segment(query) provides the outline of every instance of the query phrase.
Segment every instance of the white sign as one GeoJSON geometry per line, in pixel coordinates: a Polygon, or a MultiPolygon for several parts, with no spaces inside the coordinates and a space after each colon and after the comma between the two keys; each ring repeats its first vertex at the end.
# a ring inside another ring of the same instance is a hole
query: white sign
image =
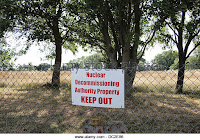
{"type": "Polygon", "coordinates": [[[79,69],[75,70],[75,69],[71,71],[71,83],[72,103],[74,105],[88,106],[95,107],[116,108],[124,108],[124,74],[122,69],[93,70],[94,69],[87,70],[83,69],[79,69]]]}

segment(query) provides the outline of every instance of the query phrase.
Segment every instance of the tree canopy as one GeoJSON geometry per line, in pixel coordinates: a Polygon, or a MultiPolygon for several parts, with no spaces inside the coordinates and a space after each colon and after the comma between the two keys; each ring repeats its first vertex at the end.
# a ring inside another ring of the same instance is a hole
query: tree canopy
{"type": "Polygon", "coordinates": [[[165,42],[165,44],[169,45],[173,45],[177,46],[179,59],[178,60],[178,76],[176,90],[177,88],[177,93],[182,93],[183,91],[184,72],[185,70],[185,63],[187,59],[198,46],[200,46],[200,1],[198,0],[156,0],[153,5],[156,10],[154,11],[153,12],[155,16],[158,20],[158,22],[161,22],[165,28],[160,28],[160,40],[165,42]],[[190,47],[191,49],[188,48],[190,47]]]}
{"type": "Polygon", "coordinates": [[[11,29],[16,25],[15,22],[15,18],[17,15],[18,14],[14,14],[14,10],[16,12],[17,9],[15,9],[15,1],[7,0],[1,0],[0,3],[0,10],[1,8],[0,13],[0,38],[2,38],[3,37],[5,32],[11,29]]]}
{"type": "Polygon", "coordinates": [[[73,30],[77,33],[78,37],[80,43],[84,45],[88,45],[102,50],[109,59],[112,64],[119,67],[121,62],[128,63],[133,63],[137,64],[143,53],[147,44],[151,41],[155,32],[155,28],[151,26],[147,26],[148,23],[147,16],[148,13],[144,10],[148,7],[149,2],[141,0],[131,1],[132,0],[115,1],[103,0],[105,1],[91,0],[86,0],[78,3],[74,2],[71,9],[74,17],[76,17],[76,23],[71,30],[73,30]],[[150,34],[145,41],[142,41],[141,37],[144,33],[144,30],[150,34]]]}
{"type": "Polygon", "coordinates": [[[158,65],[160,68],[160,70],[169,70],[171,65],[173,64],[175,59],[178,58],[178,53],[179,52],[170,50],[168,51],[164,51],[163,53],[156,55],[154,59],[153,58],[152,63],[158,65]]]}
{"type": "Polygon", "coordinates": [[[9,13],[10,10],[11,12],[11,17],[12,15],[14,20],[15,19],[16,24],[15,22],[14,30],[20,31],[28,36],[28,41],[36,40],[37,41],[48,41],[52,42],[55,46],[55,50],[54,50],[53,54],[55,54],[55,65],[52,80],[52,84],[56,87],[58,87],[60,82],[60,73],[59,68],[60,70],[62,60],[61,59],[62,51],[62,47],[65,47],[74,51],[76,50],[76,45],[72,42],[70,42],[70,38],[73,38],[73,36],[69,30],[68,26],[69,26],[73,23],[73,19],[69,16],[67,8],[70,1],[60,0],[44,0],[40,1],[36,0],[30,1],[14,0],[16,1],[8,0],[8,3],[2,3],[5,4],[1,7],[4,9],[0,11],[6,16],[10,16],[9,15],[5,13],[9,13]],[[10,9],[9,9],[8,6],[14,7],[10,9]]]}
{"type": "MultiPolygon", "coordinates": [[[[152,45],[156,39],[169,46],[175,45],[178,50],[179,71],[177,83],[177,91],[181,93],[183,84],[185,64],[186,60],[196,49],[200,44],[200,0],[114,0],[35,0],[31,1],[27,0],[9,0],[0,2],[0,15],[1,13],[0,21],[1,37],[4,32],[10,29],[20,31],[28,36],[28,40],[48,41],[54,44],[55,48],[54,52],[52,53],[55,58],[55,65],[51,83],[55,86],[59,86],[60,80],[61,56],[63,46],[76,52],[76,43],[85,47],[85,46],[100,50],[109,60],[112,68],[126,67],[128,66],[135,69],[126,69],[125,76],[126,81],[133,83],[136,71],[136,67],[143,55],[148,45],[152,45]]],[[[161,63],[158,57],[157,63],[161,63]]],[[[169,67],[168,63],[164,64],[169,67]]]]}
{"type": "Polygon", "coordinates": [[[5,40],[3,39],[5,38],[0,38],[0,70],[5,70],[12,69],[13,63],[15,60],[15,58],[14,58],[17,54],[14,50],[9,47],[9,43],[8,45],[5,40]]]}
{"type": "MultiPolygon", "coordinates": [[[[80,44],[90,46],[94,48],[99,49],[107,56],[110,62],[112,68],[118,68],[122,67],[127,68],[131,68],[130,70],[126,69],[125,76],[126,81],[132,83],[135,77],[136,67],[138,65],[139,61],[143,55],[145,50],[147,46],[152,40],[156,30],[156,26],[153,24],[150,26],[152,22],[149,22],[148,18],[150,18],[147,10],[152,1],[148,0],[134,0],[136,1],[128,0],[101,0],[103,1],[95,0],[85,0],[81,1],[73,1],[71,8],[71,14],[76,18],[76,24],[70,29],[77,33],[77,40],[80,44]],[[146,32],[146,38],[141,36],[146,32]]],[[[126,86],[131,85],[130,83],[126,86]]]]}

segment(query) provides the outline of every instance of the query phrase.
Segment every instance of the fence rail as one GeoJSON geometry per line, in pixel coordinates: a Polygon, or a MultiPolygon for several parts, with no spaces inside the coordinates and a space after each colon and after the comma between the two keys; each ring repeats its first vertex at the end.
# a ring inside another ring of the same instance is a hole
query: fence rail
{"type": "Polygon", "coordinates": [[[121,122],[125,125],[128,133],[200,133],[200,70],[195,67],[186,68],[183,89],[183,94],[176,94],[175,90],[177,78],[177,70],[164,70],[163,67],[156,67],[151,68],[146,65],[138,68],[131,88],[127,91],[131,94],[125,98],[125,108],[101,108],[72,105],[71,96],[71,73],[68,69],[63,67],[60,72],[60,88],[54,88],[51,84],[52,76],[53,72],[51,67],[46,67],[39,70],[35,69],[24,69],[20,66],[15,67],[12,69],[1,69],[0,74],[0,132],[3,133],[82,133],[85,128],[84,124],[89,119],[99,120],[110,126],[114,122],[113,126],[117,127],[116,122],[121,122]]]}

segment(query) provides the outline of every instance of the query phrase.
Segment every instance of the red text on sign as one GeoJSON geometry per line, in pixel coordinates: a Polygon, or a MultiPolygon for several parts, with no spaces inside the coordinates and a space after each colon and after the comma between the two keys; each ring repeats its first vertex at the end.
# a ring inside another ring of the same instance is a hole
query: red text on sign
{"type": "Polygon", "coordinates": [[[105,78],[105,73],[96,73],[98,72],[93,73],[87,72],[86,75],[86,77],[92,77],[101,78],[105,78]]]}
{"type": "Polygon", "coordinates": [[[112,98],[105,98],[99,97],[99,101],[98,99],[99,103],[100,104],[111,104],[111,102],[112,98]]]}
{"type": "Polygon", "coordinates": [[[91,97],[85,96],[81,96],[81,102],[86,103],[94,103],[96,101],[96,97],[91,97]]]}

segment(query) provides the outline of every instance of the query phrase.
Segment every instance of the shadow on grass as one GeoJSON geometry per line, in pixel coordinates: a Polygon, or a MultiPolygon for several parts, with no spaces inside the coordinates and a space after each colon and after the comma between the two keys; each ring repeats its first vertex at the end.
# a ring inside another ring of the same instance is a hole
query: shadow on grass
{"type": "Polygon", "coordinates": [[[71,127],[73,122],[70,119],[71,115],[73,119],[73,114],[71,102],[71,97],[69,92],[66,86],[59,89],[60,90],[56,89],[48,88],[44,86],[33,86],[26,88],[19,87],[16,89],[3,89],[0,98],[0,132],[3,133],[51,133],[78,132],[76,127],[71,127]],[[70,113],[70,116],[66,115],[70,113]],[[67,128],[70,126],[71,128],[67,128]]]}
{"type": "Polygon", "coordinates": [[[42,123],[35,121],[38,120],[38,117],[34,115],[30,115],[28,116],[24,115],[24,116],[12,116],[4,118],[0,118],[0,132],[3,133],[61,133],[65,131],[65,126],[60,125],[56,127],[51,125],[47,122],[40,122],[42,123]]]}
{"type": "Polygon", "coordinates": [[[82,123],[85,119],[92,118],[97,118],[107,123],[111,121],[123,121],[127,126],[129,130],[129,133],[200,133],[200,118],[199,109],[200,111],[199,103],[200,103],[199,99],[195,100],[185,96],[175,95],[167,93],[161,93],[147,90],[140,92],[135,92],[128,98],[126,98],[125,109],[98,108],[92,107],[75,106],[71,104],[71,100],[70,85],[63,84],[59,89],[55,89],[44,86],[35,86],[33,85],[27,88],[24,87],[15,89],[9,88],[3,89],[0,95],[0,132],[3,133],[82,133],[82,123]]]}

